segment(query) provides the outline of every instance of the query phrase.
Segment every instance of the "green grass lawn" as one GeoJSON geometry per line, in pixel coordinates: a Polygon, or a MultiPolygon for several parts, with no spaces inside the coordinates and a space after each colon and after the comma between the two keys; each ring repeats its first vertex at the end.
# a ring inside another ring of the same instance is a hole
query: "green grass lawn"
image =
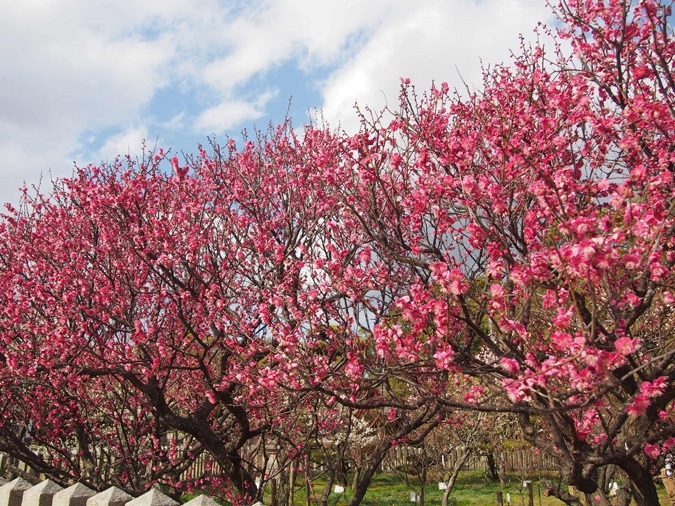
{"type": "MultiPolygon", "coordinates": [[[[528,493],[522,486],[524,477],[520,475],[508,475],[503,490],[499,483],[489,480],[483,471],[466,471],[461,473],[449,499],[449,506],[496,506],[497,492],[502,491],[503,505],[508,506],[509,497],[511,506],[528,506],[528,493]]],[[[393,474],[380,474],[374,478],[361,505],[366,506],[416,506],[410,500],[410,494],[413,490],[407,487],[400,477],[393,474]]],[[[525,478],[532,482],[534,506],[563,506],[564,503],[555,498],[543,496],[540,481],[543,477],[555,482],[557,476],[553,473],[542,473],[525,478]]],[[[438,483],[433,483],[425,488],[425,506],[440,506],[443,493],[438,487],[438,483]]],[[[355,494],[347,487],[345,492],[340,494],[330,493],[329,506],[347,506],[355,494]]],[[[312,483],[312,496],[318,498],[310,500],[309,506],[316,506],[326,483],[320,479],[312,483]]],[[[304,487],[297,488],[294,495],[294,506],[308,506],[304,487]]],[[[656,482],[661,506],[669,506],[668,498],[661,483],[656,482]]],[[[198,492],[183,496],[183,503],[196,496],[198,492]]],[[[269,488],[265,495],[265,503],[270,505],[269,488]]],[[[230,504],[225,501],[219,500],[219,504],[230,504]]]]}
{"type": "MultiPolygon", "coordinates": [[[[522,476],[508,476],[504,489],[502,490],[499,483],[490,481],[483,472],[468,471],[461,473],[450,497],[449,504],[453,506],[479,506],[496,505],[497,491],[503,491],[503,502],[506,506],[509,493],[511,506],[528,506],[527,490],[522,488],[522,476]]],[[[396,475],[380,474],[372,482],[362,503],[363,506],[410,506],[414,504],[410,500],[410,490],[396,475]]],[[[557,499],[543,495],[539,480],[544,477],[555,479],[553,475],[538,475],[527,477],[532,482],[533,490],[534,506],[560,506],[564,504],[557,499]]],[[[425,506],[440,505],[443,492],[438,489],[438,483],[433,483],[425,488],[425,506]]],[[[329,504],[333,506],[346,506],[354,495],[348,487],[343,494],[331,494],[329,504]]],[[[304,490],[294,494],[294,506],[307,506],[304,490]]],[[[657,484],[662,506],[668,506],[668,499],[662,486],[657,484]]],[[[313,484],[313,493],[318,497],[323,489],[323,483],[319,481],[313,484]]],[[[317,504],[314,500],[310,504],[317,504]]]]}
{"type": "MultiPolygon", "coordinates": [[[[500,483],[488,480],[483,472],[462,472],[451,494],[449,504],[456,506],[496,505],[497,492],[501,490],[500,483]]],[[[363,506],[409,506],[413,504],[410,500],[410,494],[413,490],[409,488],[396,475],[382,474],[376,477],[371,484],[362,503],[363,506]]],[[[507,493],[510,494],[511,505],[516,506],[528,505],[527,491],[522,488],[522,483],[521,479],[510,478],[503,492],[503,502],[507,505],[507,493]]],[[[425,488],[425,505],[440,505],[443,493],[435,482],[425,488]]],[[[347,488],[344,494],[331,494],[330,504],[337,506],[348,504],[354,494],[347,488]]],[[[539,487],[535,482],[534,494],[535,506],[560,505],[559,501],[538,495],[539,487]]],[[[295,497],[295,506],[306,505],[306,497],[302,494],[295,497]]],[[[314,485],[314,492],[320,494],[323,489],[321,482],[314,485]]]]}

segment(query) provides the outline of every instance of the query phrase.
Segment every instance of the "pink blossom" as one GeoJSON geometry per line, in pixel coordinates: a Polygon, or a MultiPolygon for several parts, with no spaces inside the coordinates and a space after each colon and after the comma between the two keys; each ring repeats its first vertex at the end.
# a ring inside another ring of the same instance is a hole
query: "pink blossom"
{"type": "Polygon", "coordinates": [[[642,415],[650,405],[649,398],[645,395],[641,393],[635,395],[631,403],[626,406],[626,412],[630,415],[636,417],[642,415]]]}
{"type": "Polygon", "coordinates": [[[502,357],[499,362],[501,368],[510,374],[514,374],[518,371],[520,367],[518,362],[514,359],[507,357],[502,357]]]}
{"type": "Polygon", "coordinates": [[[466,395],[465,395],[463,401],[474,404],[478,402],[478,400],[482,397],[484,393],[484,388],[479,385],[472,385],[466,395]]]}
{"type": "Polygon", "coordinates": [[[640,256],[636,253],[631,253],[624,256],[621,260],[624,265],[627,269],[635,269],[639,267],[640,263],[640,256]]]}
{"type": "Polygon", "coordinates": [[[450,368],[453,361],[453,357],[454,353],[451,347],[447,347],[437,351],[433,356],[435,360],[436,367],[446,370],[450,368]]]}
{"type": "Polygon", "coordinates": [[[557,310],[557,314],[554,318],[553,322],[556,327],[560,328],[564,328],[570,325],[570,312],[567,308],[560,306],[557,310]]]}
{"type": "Polygon", "coordinates": [[[627,337],[621,337],[615,341],[614,346],[618,353],[625,356],[630,354],[636,350],[638,341],[635,339],[631,339],[627,337]]]}
{"type": "Polygon", "coordinates": [[[658,445],[650,444],[646,444],[644,448],[644,452],[649,458],[653,459],[657,459],[661,453],[661,449],[658,445]]]}
{"type": "Polygon", "coordinates": [[[654,281],[660,281],[664,279],[668,275],[669,271],[666,267],[660,264],[651,264],[650,267],[651,276],[649,277],[654,281]]]}
{"type": "Polygon", "coordinates": [[[519,382],[509,378],[507,378],[502,381],[502,387],[506,393],[508,398],[511,402],[516,403],[529,400],[530,396],[529,390],[526,386],[519,382]]]}
{"type": "Polygon", "coordinates": [[[655,397],[662,394],[665,390],[667,386],[667,377],[662,376],[652,381],[654,382],[644,381],[640,386],[640,390],[646,397],[651,398],[655,397]]]}
{"type": "Polygon", "coordinates": [[[449,270],[447,264],[443,262],[435,262],[430,265],[430,269],[434,274],[440,284],[446,292],[458,296],[463,294],[468,290],[469,286],[464,275],[460,269],[456,268],[449,270]]]}
{"type": "Polygon", "coordinates": [[[675,438],[668,438],[663,444],[663,450],[664,452],[668,452],[675,448],[675,438]]]}
{"type": "Polygon", "coordinates": [[[571,335],[565,332],[556,331],[551,335],[551,340],[558,348],[563,349],[570,349],[574,342],[574,340],[571,335]]]}

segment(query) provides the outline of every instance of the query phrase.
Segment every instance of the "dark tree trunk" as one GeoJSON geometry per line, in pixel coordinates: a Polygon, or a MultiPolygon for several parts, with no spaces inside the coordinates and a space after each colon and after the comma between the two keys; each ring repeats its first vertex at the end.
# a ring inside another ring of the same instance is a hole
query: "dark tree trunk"
{"type": "Polygon", "coordinates": [[[320,502],[321,506],[328,506],[328,502],[330,493],[334,482],[335,470],[329,470],[326,481],[325,487],[322,494],[320,498],[320,502]]]}
{"type": "Polygon", "coordinates": [[[420,480],[420,485],[419,504],[420,506],[424,506],[425,494],[425,488],[427,481],[427,468],[424,464],[420,474],[421,479],[420,480]]]}
{"type": "Polygon", "coordinates": [[[637,506],[660,506],[658,495],[652,474],[643,466],[632,457],[626,457],[621,459],[617,464],[628,476],[632,484],[632,495],[637,506]]]}
{"type": "Polygon", "coordinates": [[[494,452],[490,450],[486,457],[491,480],[494,481],[498,481],[500,478],[497,466],[495,459],[494,452]]]}
{"type": "Polygon", "coordinates": [[[468,458],[471,452],[470,447],[465,447],[463,453],[461,457],[455,461],[449,478],[446,484],[446,489],[442,497],[442,506],[448,506],[448,502],[450,494],[451,494],[461,469],[468,458]]]}
{"type": "Polygon", "coordinates": [[[354,467],[354,473],[351,486],[352,490],[356,490],[358,486],[361,476],[362,465],[358,465],[354,467]]]}
{"type": "Polygon", "coordinates": [[[543,494],[547,497],[555,497],[569,506],[583,506],[581,499],[577,496],[570,493],[562,488],[561,488],[560,484],[554,484],[548,480],[541,480],[541,482],[544,486],[543,494]]]}
{"type": "Polygon", "coordinates": [[[350,502],[350,506],[358,506],[363,499],[375,473],[376,472],[391,446],[387,444],[381,446],[376,452],[364,468],[359,480],[354,489],[354,496],[350,502]]]}

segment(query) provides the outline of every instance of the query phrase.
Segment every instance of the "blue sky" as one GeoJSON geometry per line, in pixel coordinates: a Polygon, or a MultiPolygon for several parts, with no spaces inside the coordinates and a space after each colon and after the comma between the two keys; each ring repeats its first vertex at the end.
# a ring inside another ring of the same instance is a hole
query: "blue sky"
{"type": "Polygon", "coordinates": [[[292,96],[291,113],[296,127],[308,122],[308,112],[319,108],[330,124],[351,131],[357,128],[354,102],[376,109],[396,103],[400,77],[409,77],[419,90],[429,88],[433,80],[460,87],[462,79],[472,85],[480,85],[480,65],[505,61],[518,46],[520,34],[531,41],[537,21],[552,22],[545,0],[153,0],[24,0],[0,4],[0,201],[16,203],[19,185],[71,174],[73,166],[112,160],[117,154],[139,153],[142,141],[178,152],[192,153],[211,136],[221,139],[283,120],[292,96]]]}

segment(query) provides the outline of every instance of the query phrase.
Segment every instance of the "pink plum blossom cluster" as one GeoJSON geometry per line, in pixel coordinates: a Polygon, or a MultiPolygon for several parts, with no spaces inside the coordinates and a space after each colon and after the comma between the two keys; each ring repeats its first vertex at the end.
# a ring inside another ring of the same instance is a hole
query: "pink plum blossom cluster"
{"type": "Polygon", "coordinates": [[[541,45],[523,46],[510,63],[486,69],[480,92],[452,93],[446,83],[419,95],[407,79],[402,81],[400,108],[374,117],[362,115],[362,129],[352,136],[310,126],[299,135],[287,123],[240,147],[233,141],[204,150],[184,162],[160,150],[139,161],[120,159],[108,166],[79,168],[73,178],[57,181],[48,196],[26,191],[20,207],[6,212],[0,225],[0,406],[0,448],[24,459],[46,475],[139,491],[158,482],[179,491],[205,485],[242,504],[260,500],[264,483],[292,465],[306,468],[311,450],[338,466],[324,441],[359,441],[351,427],[365,427],[369,445],[354,452],[362,466],[352,504],[358,504],[378,467],[392,447],[417,441],[464,412],[511,413],[528,443],[559,458],[563,481],[607,501],[600,474],[611,467],[621,469],[628,494],[639,506],[659,504],[651,473],[675,443],[675,114],[675,40],[669,25],[672,5],[654,0],[567,0],[555,7],[562,24],[550,53],[541,45]],[[191,463],[205,452],[215,463],[207,474],[190,476],[191,463]],[[49,452],[37,455],[26,442],[26,434],[49,452]]]}

